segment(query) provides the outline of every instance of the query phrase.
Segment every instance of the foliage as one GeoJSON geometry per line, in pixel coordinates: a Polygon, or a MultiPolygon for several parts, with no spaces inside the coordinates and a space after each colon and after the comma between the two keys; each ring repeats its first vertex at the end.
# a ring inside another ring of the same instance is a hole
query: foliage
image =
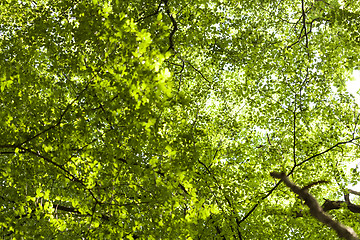
{"type": "MultiPolygon", "coordinates": [[[[0,234],[5,239],[217,239],[336,239],[336,233],[312,218],[296,195],[269,175],[273,171],[286,172],[296,184],[302,186],[318,180],[326,180],[332,183],[311,188],[310,192],[323,204],[323,198],[335,200],[342,198],[349,184],[355,185],[359,179],[358,168],[348,171],[348,164],[359,157],[359,107],[344,86],[354,70],[359,68],[359,24],[360,4],[356,0],[340,1],[260,1],[194,0],[172,1],[66,0],[20,1],[8,0],[0,2],[0,108],[0,234]],[[300,207],[306,213],[300,217],[295,216],[300,207]]],[[[360,225],[355,214],[344,208],[330,212],[334,218],[360,232],[360,225]]]]}

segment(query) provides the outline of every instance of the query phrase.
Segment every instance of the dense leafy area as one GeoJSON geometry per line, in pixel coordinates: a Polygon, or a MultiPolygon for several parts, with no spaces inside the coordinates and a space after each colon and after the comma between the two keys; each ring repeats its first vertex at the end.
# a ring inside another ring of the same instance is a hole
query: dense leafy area
{"type": "MultiPolygon", "coordinates": [[[[356,184],[360,177],[357,168],[348,171],[348,164],[359,157],[359,107],[344,86],[359,65],[359,44],[360,4],[357,0],[296,1],[156,0],[144,1],[62,0],[24,1],[6,0],[0,3],[0,187],[0,233],[3,239],[198,239],[336,239],[336,233],[310,216],[307,209],[291,190],[270,176],[271,171],[286,172],[293,182],[301,186],[322,179],[331,183],[312,187],[309,191],[320,201],[342,199],[348,185],[356,184]]],[[[346,208],[329,211],[334,218],[360,233],[359,217],[346,208]]]]}

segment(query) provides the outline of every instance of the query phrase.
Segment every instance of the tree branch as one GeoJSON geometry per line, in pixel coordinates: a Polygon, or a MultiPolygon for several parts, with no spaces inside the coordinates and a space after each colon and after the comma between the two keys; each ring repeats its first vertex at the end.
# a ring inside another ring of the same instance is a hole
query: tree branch
{"type": "Polygon", "coordinates": [[[172,50],[175,52],[174,43],[173,37],[175,33],[178,29],[178,26],[176,21],[172,14],[171,15],[170,9],[168,4],[168,0],[163,0],[165,7],[166,12],[170,19],[172,23],[173,27],[171,32],[169,36],[169,47],[167,51],[172,50]]]}
{"type": "Polygon", "coordinates": [[[270,175],[275,178],[282,180],[285,184],[287,186],[302,199],[304,200],[306,205],[310,208],[310,212],[312,216],[321,222],[327,225],[336,231],[339,237],[349,240],[359,240],[358,236],[353,229],[338,222],[332,219],[332,217],[326,213],[316,200],[307,190],[308,189],[303,189],[291,182],[287,175],[284,173],[272,172],[270,175]]]}
{"type": "Polygon", "coordinates": [[[305,163],[314,158],[326,153],[339,146],[342,145],[349,143],[351,143],[356,140],[359,140],[360,138],[360,137],[356,137],[358,138],[353,138],[350,140],[343,142],[339,142],[331,147],[327,149],[322,152],[316,154],[304,160],[296,165],[294,166],[296,167],[300,166],[305,163]]]}

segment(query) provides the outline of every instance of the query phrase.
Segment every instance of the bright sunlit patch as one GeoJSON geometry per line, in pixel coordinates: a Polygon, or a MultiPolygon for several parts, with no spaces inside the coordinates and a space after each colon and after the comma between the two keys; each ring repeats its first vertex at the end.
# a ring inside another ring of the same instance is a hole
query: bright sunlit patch
{"type": "Polygon", "coordinates": [[[360,107],[360,96],[357,92],[359,91],[360,87],[360,70],[354,70],[353,74],[354,80],[352,81],[347,82],[347,89],[355,98],[355,100],[360,107]]]}
{"type": "MultiPolygon", "coordinates": [[[[355,98],[356,103],[360,106],[360,94],[358,94],[358,92],[360,88],[360,70],[354,70],[353,74],[354,80],[355,81],[351,81],[347,82],[347,89],[355,98]]],[[[353,168],[355,168],[360,165],[360,159],[358,159],[349,164],[349,170],[353,168]]],[[[359,191],[360,191],[360,183],[354,186],[349,186],[352,190],[359,191]]]]}

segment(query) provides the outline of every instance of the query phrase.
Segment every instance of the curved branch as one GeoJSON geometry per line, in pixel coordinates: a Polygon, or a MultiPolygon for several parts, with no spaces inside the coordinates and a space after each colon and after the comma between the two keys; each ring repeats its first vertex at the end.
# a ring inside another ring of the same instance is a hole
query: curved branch
{"type": "Polygon", "coordinates": [[[321,222],[327,225],[336,231],[339,237],[349,240],[359,240],[358,236],[353,229],[338,222],[332,219],[332,217],[324,211],[315,198],[305,189],[301,188],[289,180],[288,176],[284,173],[272,172],[270,175],[275,178],[282,180],[285,184],[288,187],[302,199],[304,200],[306,205],[310,208],[310,212],[312,216],[321,222]]]}
{"type": "Polygon", "coordinates": [[[170,9],[168,4],[168,0],[164,0],[163,2],[164,2],[166,12],[170,19],[172,23],[173,27],[169,37],[169,47],[167,51],[172,50],[175,52],[174,46],[174,42],[173,37],[175,33],[178,29],[178,26],[176,21],[172,14],[171,15],[170,9]]]}

